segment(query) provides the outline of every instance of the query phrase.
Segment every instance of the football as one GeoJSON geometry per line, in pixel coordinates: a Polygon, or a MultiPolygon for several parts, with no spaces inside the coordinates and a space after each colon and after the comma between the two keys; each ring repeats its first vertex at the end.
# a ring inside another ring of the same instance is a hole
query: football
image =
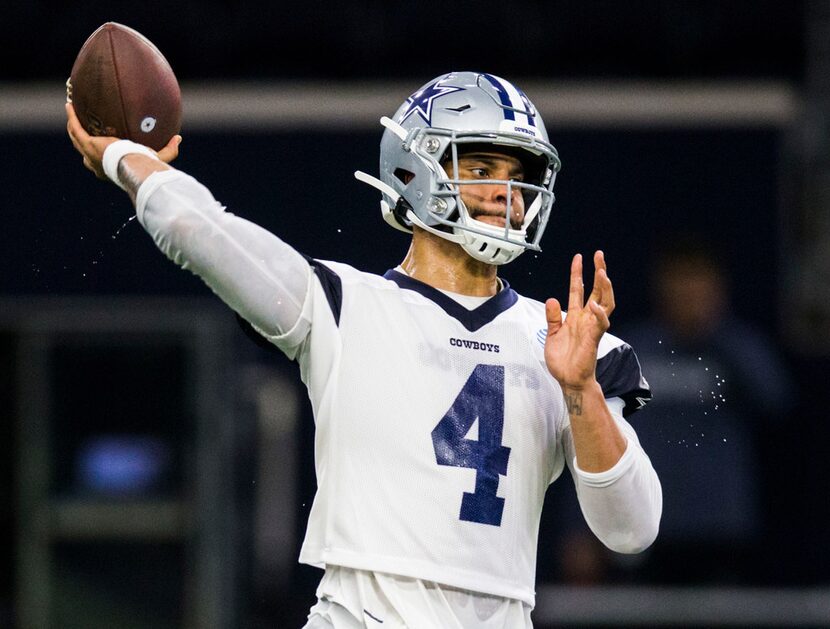
{"type": "Polygon", "coordinates": [[[90,35],[79,51],[67,82],[67,100],[72,103],[79,120],[88,133],[95,136],[113,136],[137,142],[159,151],[181,128],[182,109],[180,87],[171,66],[156,46],[147,38],[132,28],[113,22],[106,22],[90,35]]]}

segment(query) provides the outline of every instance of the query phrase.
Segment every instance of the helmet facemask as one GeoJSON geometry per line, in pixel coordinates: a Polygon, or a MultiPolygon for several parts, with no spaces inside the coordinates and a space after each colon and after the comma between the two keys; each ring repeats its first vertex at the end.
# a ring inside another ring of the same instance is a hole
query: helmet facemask
{"type": "MultiPolygon", "coordinates": [[[[556,171],[540,168],[538,157],[526,149],[524,140],[515,141],[511,138],[492,138],[476,134],[452,133],[442,163],[436,165],[439,170],[432,197],[437,201],[427,203],[428,216],[436,223],[447,228],[454,238],[471,257],[490,264],[503,264],[511,261],[528,249],[540,251],[539,241],[544,231],[554,199],[552,188],[556,171]],[[459,158],[472,151],[477,151],[515,156],[522,162],[527,179],[523,181],[508,179],[466,179],[459,177],[459,158]],[[503,227],[476,219],[462,198],[465,186],[499,186],[505,189],[506,202],[503,227]],[[514,211],[516,202],[515,190],[521,194],[524,211],[520,224],[516,224],[514,211]],[[448,198],[452,199],[444,210],[443,204],[448,198]],[[448,167],[455,176],[448,176],[448,167]]],[[[435,130],[426,130],[425,135],[430,138],[435,130]]]]}

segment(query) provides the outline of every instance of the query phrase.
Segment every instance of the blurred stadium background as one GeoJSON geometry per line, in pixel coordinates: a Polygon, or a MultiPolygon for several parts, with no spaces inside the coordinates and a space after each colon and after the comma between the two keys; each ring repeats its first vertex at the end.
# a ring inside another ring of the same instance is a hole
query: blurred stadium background
{"type": "Polygon", "coordinates": [[[104,21],[119,21],[144,33],[164,52],[182,82],[185,113],[180,167],[205,182],[230,210],[267,227],[308,255],[382,272],[402,259],[408,241],[379,220],[377,194],[351,177],[354,169],[376,169],[381,115],[390,114],[418,85],[449,69],[482,69],[519,83],[541,110],[564,163],[543,256],[525,255],[503,273],[518,291],[540,299],[565,293],[568,260],[574,252],[605,249],[617,293],[616,326],[649,316],[649,272],[657,246],[680,227],[702,234],[721,250],[735,312],[771,337],[793,375],[789,407],[774,426],[756,429],[763,526],[748,555],[723,559],[737,576],[727,580],[694,576],[685,563],[664,567],[659,579],[630,563],[582,584],[562,569],[558,513],[546,510],[540,536],[536,624],[539,628],[594,626],[830,626],[830,563],[826,397],[830,358],[830,1],[709,0],[446,2],[284,2],[65,3],[34,0],[5,6],[0,21],[0,188],[2,195],[0,294],[0,628],[170,628],[301,627],[320,573],[295,562],[314,490],[312,417],[294,364],[248,342],[226,310],[197,279],[168,262],[131,218],[128,200],[113,186],[101,185],[83,169],[63,130],[64,81],[85,38],[104,21]]]}

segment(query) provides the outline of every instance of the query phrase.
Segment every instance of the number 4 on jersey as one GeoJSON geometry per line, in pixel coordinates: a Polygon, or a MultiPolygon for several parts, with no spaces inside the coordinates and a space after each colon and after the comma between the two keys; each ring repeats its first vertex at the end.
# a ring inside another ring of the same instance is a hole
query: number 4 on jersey
{"type": "Polygon", "coordinates": [[[501,444],[504,419],[504,366],[481,365],[476,366],[450,408],[431,433],[437,464],[442,465],[476,469],[475,493],[463,492],[459,519],[467,521],[500,526],[505,500],[497,496],[499,475],[506,475],[510,448],[501,444]],[[467,439],[466,435],[478,418],[478,440],[467,439]]]}

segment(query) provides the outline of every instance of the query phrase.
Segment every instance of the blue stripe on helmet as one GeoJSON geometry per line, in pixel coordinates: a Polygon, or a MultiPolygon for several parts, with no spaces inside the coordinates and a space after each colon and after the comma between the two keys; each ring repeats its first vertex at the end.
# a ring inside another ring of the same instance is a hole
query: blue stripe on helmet
{"type": "Polygon", "coordinates": [[[507,92],[499,80],[493,75],[485,73],[481,75],[488,80],[495,88],[504,109],[505,120],[506,119],[515,121],[514,107],[507,92]]]}
{"type": "Polygon", "coordinates": [[[526,115],[529,125],[535,127],[535,110],[533,106],[524,92],[516,87],[518,91],[523,102],[525,106],[526,115]]]}

